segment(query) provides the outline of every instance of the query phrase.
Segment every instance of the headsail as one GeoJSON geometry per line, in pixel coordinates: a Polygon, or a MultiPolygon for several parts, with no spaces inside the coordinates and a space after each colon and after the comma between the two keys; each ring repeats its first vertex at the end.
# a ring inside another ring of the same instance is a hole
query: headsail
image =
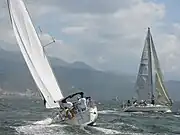
{"type": "Polygon", "coordinates": [[[157,92],[156,97],[156,102],[160,104],[167,104],[171,105],[171,102],[167,91],[163,82],[163,75],[161,71],[159,62],[157,54],[155,48],[153,41],[152,36],[150,36],[151,40],[151,43],[154,60],[155,70],[155,84],[156,94],[157,92]]]}
{"type": "Polygon", "coordinates": [[[12,24],[15,35],[21,51],[28,67],[37,86],[41,92],[46,102],[45,101],[47,109],[48,108],[52,108],[59,107],[59,105],[58,101],[60,101],[63,97],[63,96],[59,87],[56,80],[47,58],[43,50],[41,43],[33,25],[31,19],[25,6],[22,0],[7,0],[8,2],[9,11],[12,24]]]}
{"type": "MultiPolygon", "coordinates": [[[[150,98],[150,91],[148,91],[148,60],[149,62],[148,57],[148,44],[146,39],[145,42],[145,43],[143,51],[141,58],[140,67],[139,65],[139,70],[136,83],[135,88],[136,86],[135,90],[136,89],[138,96],[138,100],[145,100],[150,98]]],[[[147,40],[147,37],[146,38],[147,40]]]]}

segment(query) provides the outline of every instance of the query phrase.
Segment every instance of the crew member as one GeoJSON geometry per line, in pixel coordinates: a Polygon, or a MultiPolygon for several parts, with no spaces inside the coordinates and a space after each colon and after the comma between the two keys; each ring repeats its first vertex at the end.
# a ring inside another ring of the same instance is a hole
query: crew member
{"type": "Polygon", "coordinates": [[[152,97],[151,104],[154,105],[155,105],[154,95],[152,95],[152,97]]]}
{"type": "Polygon", "coordinates": [[[85,97],[86,99],[87,105],[88,105],[92,106],[92,102],[91,97],[85,97]]]}
{"type": "Polygon", "coordinates": [[[81,96],[82,97],[78,98],[79,108],[82,112],[83,111],[87,109],[86,97],[85,99],[84,94],[82,91],[81,96]]]}
{"type": "Polygon", "coordinates": [[[131,104],[130,100],[127,101],[127,106],[130,106],[131,104]]]}
{"type": "Polygon", "coordinates": [[[62,100],[60,106],[61,104],[61,106],[63,109],[65,113],[65,116],[69,118],[70,120],[73,116],[72,111],[71,111],[73,107],[73,103],[68,101],[66,101],[66,98],[62,100]]]}

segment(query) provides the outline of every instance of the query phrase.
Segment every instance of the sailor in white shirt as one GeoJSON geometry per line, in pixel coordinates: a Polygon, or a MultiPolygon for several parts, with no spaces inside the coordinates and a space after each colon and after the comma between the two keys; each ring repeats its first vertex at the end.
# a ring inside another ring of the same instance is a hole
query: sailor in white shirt
{"type": "Polygon", "coordinates": [[[79,107],[80,110],[83,111],[87,109],[87,105],[86,98],[82,97],[78,99],[79,107]]]}

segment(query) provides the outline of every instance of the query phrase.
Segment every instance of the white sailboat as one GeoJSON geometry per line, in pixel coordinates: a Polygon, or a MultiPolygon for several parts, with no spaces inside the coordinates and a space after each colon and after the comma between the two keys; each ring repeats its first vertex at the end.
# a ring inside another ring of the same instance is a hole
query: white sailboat
{"type": "Polygon", "coordinates": [[[142,55],[137,78],[135,88],[137,93],[138,99],[133,101],[129,100],[127,104],[123,107],[123,111],[128,112],[171,112],[172,101],[171,100],[165,87],[163,80],[163,76],[161,71],[159,62],[155,48],[150,30],[150,28],[148,28],[147,36],[145,42],[145,44],[142,55]],[[153,70],[152,59],[153,61],[154,59],[154,73],[153,70]],[[154,82],[154,86],[153,83],[153,72],[154,74],[155,79],[154,82]]]}
{"type": "MultiPolygon", "coordinates": [[[[20,48],[22,54],[28,67],[31,74],[44,100],[44,104],[46,108],[58,108],[59,115],[62,115],[60,114],[66,110],[62,108],[62,100],[64,100],[65,99],[57,82],[49,63],[43,47],[41,43],[33,25],[29,14],[27,10],[23,1],[24,0],[7,0],[10,17],[11,22],[17,42],[20,48]]],[[[79,125],[90,125],[94,123],[97,118],[98,115],[96,106],[87,104],[87,108],[83,111],[79,111],[74,109],[73,115],[70,118],[65,116],[65,120],[63,117],[64,122],[66,122],[70,124],[79,125]]],[[[73,98],[72,94],[70,97],[73,98]]],[[[77,95],[78,93],[74,94],[77,95]]]]}

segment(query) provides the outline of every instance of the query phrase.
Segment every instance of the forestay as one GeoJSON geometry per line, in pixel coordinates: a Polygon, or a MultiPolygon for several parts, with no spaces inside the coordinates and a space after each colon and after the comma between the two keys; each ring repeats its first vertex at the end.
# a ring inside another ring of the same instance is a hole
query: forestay
{"type": "Polygon", "coordinates": [[[56,80],[47,58],[44,52],[43,47],[36,32],[29,15],[27,10],[22,0],[8,0],[8,4],[10,16],[14,32],[19,46],[25,60],[34,80],[37,86],[41,92],[43,96],[46,101],[46,107],[49,108],[54,108],[59,107],[59,105],[58,101],[60,101],[63,97],[63,96],[59,87],[56,80]]]}

